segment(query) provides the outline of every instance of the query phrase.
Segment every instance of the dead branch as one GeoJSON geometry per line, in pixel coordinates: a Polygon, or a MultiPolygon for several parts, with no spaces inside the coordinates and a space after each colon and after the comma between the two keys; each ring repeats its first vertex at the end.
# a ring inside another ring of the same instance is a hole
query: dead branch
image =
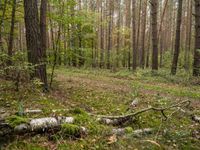
{"type": "Polygon", "coordinates": [[[127,114],[128,115],[113,116],[97,115],[100,121],[101,121],[107,124],[117,124],[117,121],[121,122],[121,120],[126,120],[126,121],[131,119],[132,118],[133,118],[140,114],[150,111],[156,111],[161,112],[161,113],[164,117],[166,119],[168,118],[165,114],[164,112],[167,110],[174,108],[182,108],[190,105],[191,101],[187,100],[180,102],[176,104],[174,104],[170,106],[161,108],[151,107],[140,110],[133,113],[127,114]]]}

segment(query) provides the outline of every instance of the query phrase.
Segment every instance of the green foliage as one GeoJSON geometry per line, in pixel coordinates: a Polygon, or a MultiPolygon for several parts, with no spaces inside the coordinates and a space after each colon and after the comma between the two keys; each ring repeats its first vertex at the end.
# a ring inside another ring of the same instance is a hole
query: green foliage
{"type": "Polygon", "coordinates": [[[125,133],[128,134],[132,133],[133,132],[133,128],[131,127],[126,127],[125,129],[125,133]]]}
{"type": "Polygon", "coordinates": [[[28,123],[29,120],[26,118],[14,115],[11,116],[6,119],[6,121],[10,126],[14,128],[15,127],[19,125],[24,123],[28,123]]]}
{"type": "Polygon", "coordinates": [[[78,115],[87,115],[87,111],[86,113],[83,109],[79,108],[73,108],[75,109],[69,111],[72,113],[78,115]]]}
{"type": "Polygon", "coordinates": [[[25,141],[16,141],[12,143],[10,143],[8,144],[7,149],[9,149],[12,150],[10,149],[17,150],[48,150],[37,143],[32,143],[25,141]]]}
{"type": "Polygon", "coordinates": [[[62,124],[61,127],[61,132],[63,136],[68,137],[72,136],[76,136],[80,134],[80,127],[78,125],[70,124],[62,124]]]}

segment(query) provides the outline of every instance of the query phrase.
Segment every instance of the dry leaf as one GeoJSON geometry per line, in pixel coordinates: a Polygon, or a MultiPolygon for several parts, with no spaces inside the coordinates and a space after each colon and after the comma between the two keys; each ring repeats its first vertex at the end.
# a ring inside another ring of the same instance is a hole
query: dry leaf
{"type": "Polygon", "coordinates": [[[108,144],[112,144],[116,142],[117,142],[117,138],[115,134],[111,136],[108,138],[108,144]]]}
{"type": "Polygon", "coordinates": [[[161,148],[160,143],[159,145],[156,141],[148,140],[143,140],[144,142],[148,142],[153,144],[161,148]]]}

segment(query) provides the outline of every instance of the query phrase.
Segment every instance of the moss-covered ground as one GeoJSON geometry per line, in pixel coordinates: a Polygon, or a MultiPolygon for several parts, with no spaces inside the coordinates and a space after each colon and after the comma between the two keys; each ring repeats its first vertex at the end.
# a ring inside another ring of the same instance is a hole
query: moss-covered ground
{"type": "MultiPolygon", "coordinates": [[[[75,117],[75,121],[74,125],[63,125],[63,131],[68,133],[77,132],[79,126],[85,126],[88,130],[88,134],[80,138],[74,138],[57,133],[50,139],[48,133],[34,136],[23,135],[15,137],[13,140],[6,143],[1,143],[2,149],[27,150],[59,149],[68,150],[79,150],[83,149],[88,150],[111,150],[113,149],[118,150],[163,149],[175,149],[196,150],[200,149],[200,124],[193,121],[189,115],[184,111],[200,115],[200,92],[199,79],[195,79],[181,72],[176,76],[172,76],[164,70],[158,72],[153,74],[149,71],[144,71],[140,70],[135,73],[127,71],[111,72],[106,70],[84,69],[70,69],[60,68],[56,70],[56,75],[52,90],[48,93],[44,94],[31,87],[22,86],[19,92],[15,92],[12,88],[12,83],[1,80],[0,91],[0,109],[12,115],[15,112],[27,109],[42,109],[43,113],[25,116],[25,118],[33,118],[49,116],[71,116],[75,117]],[[167,110],[166,114],[170,116],[166,122],[160,113],[151,111],[138,116],[135,121],[127,126],[127,135],[114,137],[110,132],[114,127],[101,124],[97,121],[95,117],[87,114],[106,115],[122,115],[151,106],[160,107],[165,107],[184,100],[189,100],[193,103],[187,108],[182,108],[185,110],[179,110],[179,108],[167,110]],[[154,128],[156,131],[149,135],[133,136],[128,132],[143,128],[154,128]],[[139,102],[137,106],[133,108],[130,107],[131,102],[136,98],[139,102]],[[55,109],[62,109],[64,110],[54,112],[55,109]]],[[[20,118],[23,123],[26,119],[20,118]]],[[[12,116],[8,121],[12,121],[12,116]]]]}

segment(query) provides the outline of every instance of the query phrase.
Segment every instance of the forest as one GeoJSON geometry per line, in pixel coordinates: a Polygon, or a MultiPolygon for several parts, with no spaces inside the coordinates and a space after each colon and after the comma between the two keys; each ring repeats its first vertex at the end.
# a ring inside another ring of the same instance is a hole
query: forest
{"type": "Polygon", "coordinates": [[[5,150],[106,150],[161,150],[200,150],[200,0],[0,0],[0,149],[5,150]]]}

